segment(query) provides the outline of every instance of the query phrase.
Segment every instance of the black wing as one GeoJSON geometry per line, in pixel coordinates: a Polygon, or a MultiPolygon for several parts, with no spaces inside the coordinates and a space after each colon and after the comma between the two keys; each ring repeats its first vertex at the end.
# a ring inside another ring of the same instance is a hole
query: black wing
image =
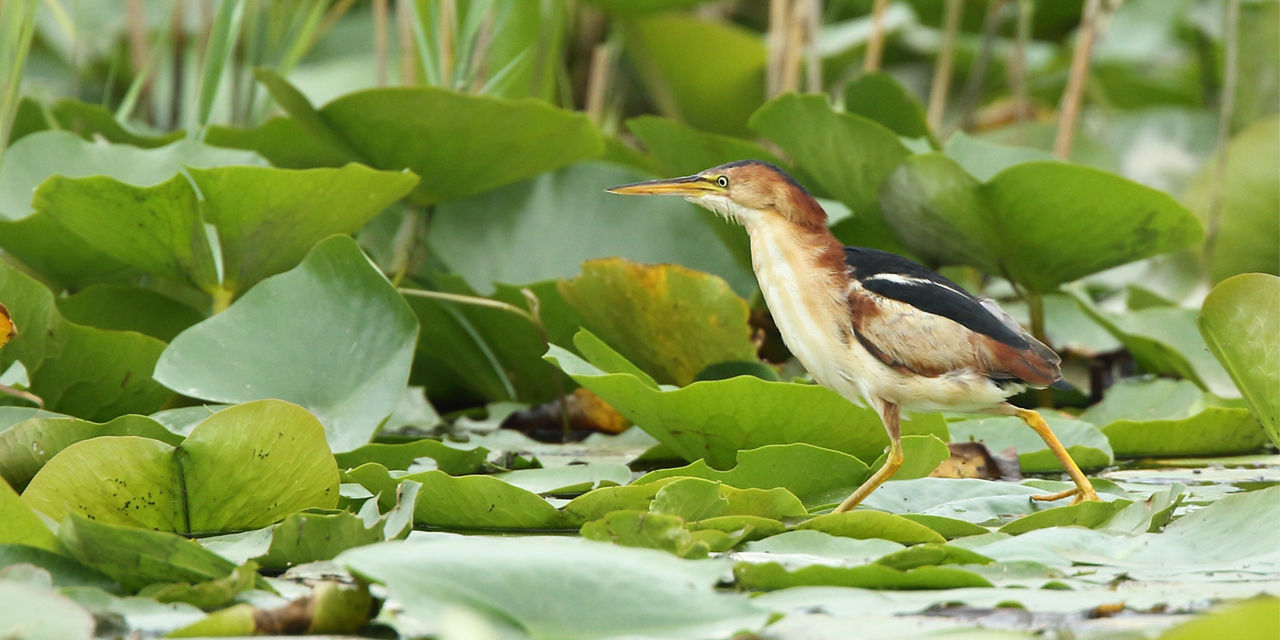
{"type": "Polygon", "coordinates": [[[852,276],[868,291],[909,305],[922,311],[950,319],[969,329],[1020,350],[1027,349],[1029,345],[1022,331],[1012,328],[985,306],[982,301],[968,293],[959,285],[922,265],[895,254],[863,247],[845,247],[845,260],[852,276]]]}

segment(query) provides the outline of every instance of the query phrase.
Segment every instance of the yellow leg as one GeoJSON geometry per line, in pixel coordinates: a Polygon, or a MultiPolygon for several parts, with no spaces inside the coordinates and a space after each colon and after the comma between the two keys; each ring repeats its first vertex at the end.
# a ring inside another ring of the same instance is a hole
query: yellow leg
{"type": "Polygon", "coordinates": [[[879,412],[890,439],[890,448],[889,455],[884,465],[838,506],[831,513],[841,513],[851,510],[860,503],[877,488],[891,477],[903,463],[903,453],[900,442],[899,419],[899,410],[896,405],[885,403],[879,412]]]}
{"type": "Polygon", "coordinates": [[[1075,488],[1053,494],[1032,496],[1033,500],[1048,501],[1056,500],[1070,496],[1075,496],[1071,504],[1099,499],[1091,483],[1053,433],[1041,415],[1033,410],[1015,408],[1014,413],[1041,437],[1056,457],[1060,461],[1075,484],[1075,488]]]}

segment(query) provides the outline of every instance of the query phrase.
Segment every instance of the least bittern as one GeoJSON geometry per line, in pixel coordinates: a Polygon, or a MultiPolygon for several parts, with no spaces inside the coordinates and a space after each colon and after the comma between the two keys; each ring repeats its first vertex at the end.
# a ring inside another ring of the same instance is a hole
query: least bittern
{"type": "Polygon", "coordinates": [[[903,462],[899,424],[900,410],[978,412],[1019,417],[1043,439],[1068,472],[1076,487],[1056,494],[1033,497],[1041,501],[1074,497],[1073,502],[1099,499],[1090,482],[1036,411],[1015,407],[1004,400],[1028,387],[1043,388],[1061,379],[1058,355],[1023,329],[991,300],[975,297],[950,280],[906,258],[878,250],[843,246],[828,229],[826,212],[805,189],[781,169],[760,161],[742,161],[711,168],[691,176],[618,186],[607,191],[618,194],[677,195],[745,227],[750,239],[753,267],[764,298],[786,345],[817,382],[855,403],[860,397],[877,411],[890,438],[888,461],[833,511],[849,511],[894,474],[903,462]]]}

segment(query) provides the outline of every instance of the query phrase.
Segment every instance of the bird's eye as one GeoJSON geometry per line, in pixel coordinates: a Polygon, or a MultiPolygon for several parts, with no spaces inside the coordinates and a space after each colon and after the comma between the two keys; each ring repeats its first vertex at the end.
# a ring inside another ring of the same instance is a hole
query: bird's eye
{"type": "Polygon", "coordinates": [[[729,180],[727,176],[721,175],[716,178],[716,183],[719,187],[723,188],[727,188],[729,184],[729,180]]]}

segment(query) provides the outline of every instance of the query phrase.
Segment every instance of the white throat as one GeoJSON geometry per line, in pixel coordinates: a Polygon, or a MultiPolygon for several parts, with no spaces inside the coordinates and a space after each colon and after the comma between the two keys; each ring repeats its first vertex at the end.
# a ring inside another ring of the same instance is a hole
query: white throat
{"type": "Polygon", "coordinates": [[[729,221],[748,227],[761,220],[764,215],[762,211],[742,206],[725,195],[707,195],[686,197],[685,200],[705,208],[719,215],[729,221]]]}

